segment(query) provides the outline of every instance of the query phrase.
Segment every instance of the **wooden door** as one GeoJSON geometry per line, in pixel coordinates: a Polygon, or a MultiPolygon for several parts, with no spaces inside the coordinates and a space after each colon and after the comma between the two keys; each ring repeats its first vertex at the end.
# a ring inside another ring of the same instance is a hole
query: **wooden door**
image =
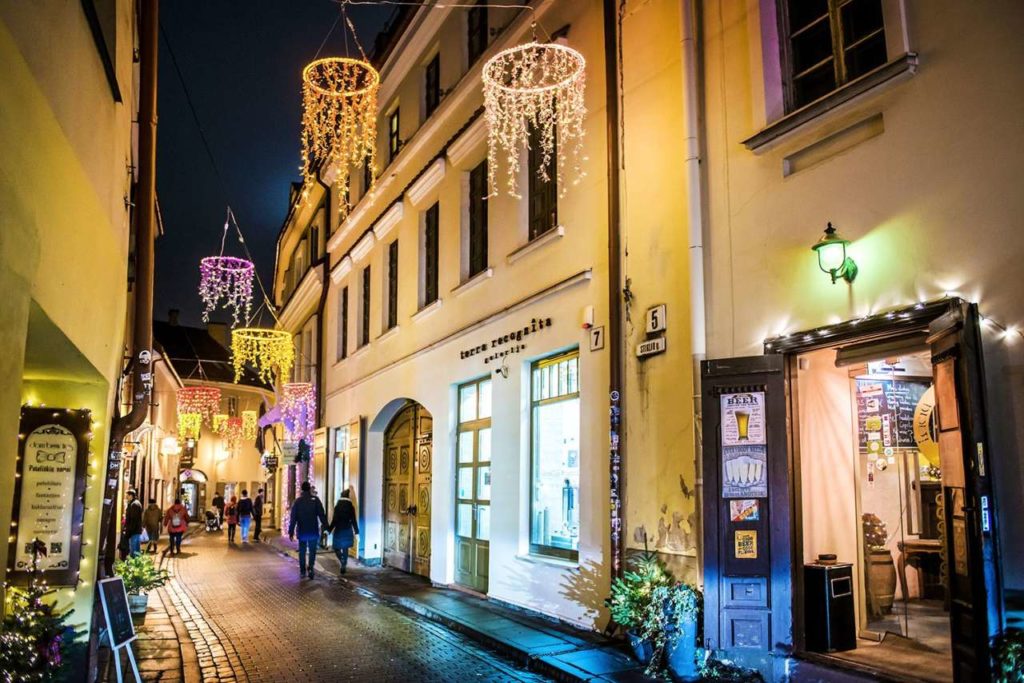
{"type": "Polygon", "coordinates": [[[931,347],[937,410],[947,566],[946,572],[954,675],[956,681],[987,681],[990,676],[990,639],[996,635],[1001,622],[1000,587],[997,563],[997,521],[992,493],[992,475],[986,442],[980,331],[976,305],[962,304],[931,322],[929,341],[931,347]]]}
{"type": "Polygon", "coordinates": [[[401,410],[392,422],[385,434],[385,473],[384,499],[385,521],[384,561],[387,565],[428,577],[430,561],[430,532],[432,448],[432,419],[420,405],[410,404],[401,410]]]}
{"type": "Polygon", "coordinates": [[[458,584],[482,593],[488,592],[491,483],[491,379],[486,379],[464,385],[459,389],[459,427],[457,444],[455,493],[456,579],[458,584]]]}

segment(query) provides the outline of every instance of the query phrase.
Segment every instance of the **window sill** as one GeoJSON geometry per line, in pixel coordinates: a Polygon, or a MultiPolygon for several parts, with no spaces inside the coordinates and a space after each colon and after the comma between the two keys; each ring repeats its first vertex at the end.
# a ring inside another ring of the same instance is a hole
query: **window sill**
{"type": "Polygon", "coordinates": [[[469,290],[493,276],[493,268],[488,267],[467,280],[463,282],[451,291],[453,295],[458,296],[469,290]]]}
{"type": "Polygon", "coordinates": [[[379,336],[376,339],[377,342],[383,341],[398,334],[400,326],[396,324],[396,325],[384,332],[379,336]]]}
{"type": "Polygon", "coordinates": [[[370,343],[366,343],[353,352],[348,356],[348,359],[354,359],[364,354],[369,351],[370,347],[370,343]]]}
{"type": "Polygon", "coordinates": [[[579,570],[580,566],[578,561],[574,561],[551,557],[532,554],[518,554],[515,559],[528,563],[548,565],[564,569],[575,570],[579,570]]]}
{"type": "Polygon", "coordinates": [[[540,248],[563,237],[565,233],[565,229],[563,225],[559,225],[542,235],[526,243],[507,255],[507,262],[511,264],[540,248]]]}
{"type": "Polygon", "coordinates": [[[413,322],[417,322],[430,316],[434,312],[440,309],[442,305],[442,299],[438,299],[424,307],[410,317],[413,322]]]}
{"type": "Polygon", "coordinates": [[[918,66],[918,53],[909,52],[815,101],[777,120],[743,142],[746,148],[756,153],[763,151],[776,142],[829,112],[885,84],[898,81],[915,74],[918,66]]]}

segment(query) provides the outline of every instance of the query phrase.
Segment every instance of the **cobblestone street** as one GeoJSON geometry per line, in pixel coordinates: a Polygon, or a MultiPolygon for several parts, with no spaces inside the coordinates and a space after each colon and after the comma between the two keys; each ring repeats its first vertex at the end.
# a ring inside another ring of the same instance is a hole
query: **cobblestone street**
{"type": "MultiPolygon", "coordinates": [[[[186,540],[181,558],[169,558],[167,565],[175,577],[164,592],[184,624],[195,649],[195,663],[202,681],[450,681],[533,681],[544,680],[520,669],[452,632],[370,598],[321,573],[313,580],[299,578],[296,564],[264,545],[227,545],[223,535],[201,532],[186,540]]],[[[175,678],[168,671],[164,676],[146,676],[161,681],[175,678]]],[[[185,681],[190,677],[186,661],[185,681]]],[[[147,669],[144,653],[142,668],[147,669]]]]}

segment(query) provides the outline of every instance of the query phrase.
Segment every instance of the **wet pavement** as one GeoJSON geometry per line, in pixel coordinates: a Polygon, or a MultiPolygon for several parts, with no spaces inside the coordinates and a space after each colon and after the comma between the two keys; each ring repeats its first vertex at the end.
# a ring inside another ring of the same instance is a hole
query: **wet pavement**
{"type": "Polygon", "coordinates": [[[319,681],[545,681],[458,634],[368,596],[322,573],[312,580],[299,577],[297,564],[262,544],[228,545],[223,534],[199,532],[187,539],[181,556],[166,561],[175,579],[162,591],[179,621],[179,637],[186,629],[190,643],[182,643],[183,680],[255,682],[319,681]]]}

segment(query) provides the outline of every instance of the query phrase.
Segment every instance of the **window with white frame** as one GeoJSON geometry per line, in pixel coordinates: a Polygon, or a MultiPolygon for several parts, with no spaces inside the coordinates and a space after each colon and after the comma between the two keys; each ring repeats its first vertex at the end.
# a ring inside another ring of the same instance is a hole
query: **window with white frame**
{"type": "Polygon", "coordinates": [[[578,559],[580,523],[579,506],[580,460],[580,406],[578,349],[535,362],[531,369],[531,461],[530,552],[574,561],[578,559]]]}
{"type": "Polygon", "coordinates": [[[346,286],[341,289],[339,294],[338,319],[338,333],[337,360],[341,360],[346,358],[348,354],[349,303],[349,288],[346,286]]]}
{"type": "Polygon", "coordinates": [[[370,341],[370,299],[371,277],[371,267],[367,265],[362,272],[360,323],[359,343],[360,347],[367,345],[370,341]]]}

